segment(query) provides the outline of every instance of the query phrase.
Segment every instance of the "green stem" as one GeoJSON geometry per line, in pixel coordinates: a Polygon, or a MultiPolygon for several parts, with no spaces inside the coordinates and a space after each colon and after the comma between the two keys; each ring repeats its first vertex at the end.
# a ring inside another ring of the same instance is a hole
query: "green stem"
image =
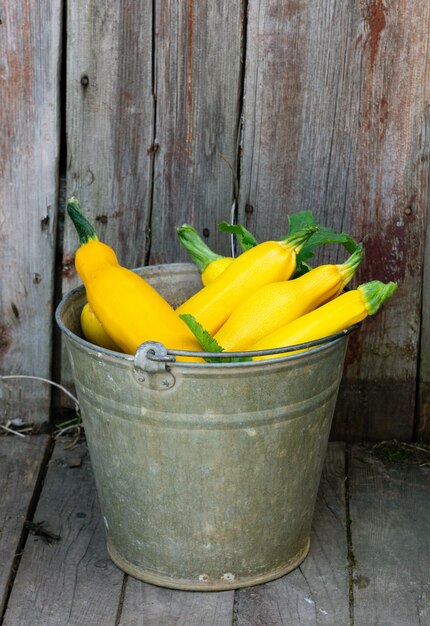
{"type": "Polygon", "coordinates": [[[376,313],[384,302],[397,290],[397,284],[394,282],[390,282],[385,284],[380,281],[376,280],[360,285],[358,288],[362,295],[370,316],[376,313]]]}
{"type": "Polygon", "coordinates": [[[95,230],[86,218],[81,211],[79,202],[76,197],[71,197],[68,202],[67,209],[69,215],[77,231],[81,245],[93,240],[98,241],[98,237],[95,230]]]}
{"type": "Polygon", "coordinates": [[[344,281],[348,281],[353,275],[357,269],[362,260],[364,255],[363,250],[362,244],[358,244],[357,248],[353,254],[342,264],[338,265],[338,268],[344,280],[344,281]]]}
{"type": "Polygon", "coordinates": [[[202,273],[210,263],[216,260],[223,258],[222,256],[214,252],[207,246],[193,227],[187,224],[185,224],[177,228],[177,231],[180,242],[185,248],[189,254],[192,260],[197,266],[202,273]]]}
{"type": "Polygon", "coordinates": [[[283,240],[282,242],[292,248],[296,254],[300,251],[303,246],[313,233],[319,230],[318,226],[309,225],[297,231],[283,240]]]}

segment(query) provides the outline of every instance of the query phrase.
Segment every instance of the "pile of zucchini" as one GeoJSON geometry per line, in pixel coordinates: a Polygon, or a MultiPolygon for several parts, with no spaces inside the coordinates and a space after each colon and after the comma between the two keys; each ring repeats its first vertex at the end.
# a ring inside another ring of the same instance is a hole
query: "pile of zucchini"
{"type": "MultiPolygon", "coordinates": [[[[85,286],[88,303],[81,312],[81,326],[84,337],[93,344],[132,355],[144,341],[159,341],[168,349],[195,352],[259,352],[316,341],[347,329],[378,311],[381,306],[397,289],[396,283],[368,282],[348,291],[343,290],[354,275],[363,257],[363,246],[344,233],[337,233],[316,223],[311,212],[303,211],[289,217],[289,235],[278,241],[266,241],[259,244],[243,226],[220,223],[220,229],[236,236],[242,250],[236,258],[221,256],[210,250],[192,226],[185,224],[177,229],[179,239],[201,272],[202,288],[175,310],[142,277],[120,265],[112,248],[100,242],[94,229],[81,212],[78,200],[73,197],[68,201],[68,212],[77,230],[81,243],[75,258],[76,269],[85,286]],[[316,247],[326,243],[341,243],[351,255],[344,263],[322,265],[312,268],[308,263],[316,247]]],[[[199,362],[217,359],[191,355],[176,357],[180,360],[199,362]]],[[[280,357],[290,353],[281,351],[276,354],[253,354],[252,360],[280,357]]]]}

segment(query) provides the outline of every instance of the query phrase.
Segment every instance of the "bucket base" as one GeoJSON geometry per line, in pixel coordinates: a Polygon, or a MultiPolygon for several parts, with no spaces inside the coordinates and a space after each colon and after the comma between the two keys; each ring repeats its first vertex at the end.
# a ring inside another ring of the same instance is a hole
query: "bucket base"
{"type": "Polygon", "coordinates": [[[146,570],[137,566],[126,559],[119,553],[108,538],[107,541],[107,550],[110,558],[121,570],[135,578],[148,583],[163,587],[182,590],[195,591],[217,591],[240,588],[257,585],[282,577],[293,570],[301,564],[308,554],[310,547],[310,539],[308,538],[304,547],[283,566],[264,574],[228,580],[224,579],[220,580],[203,580],[173,579],[167,576],[159,574],[155,572],[146,570]]]}

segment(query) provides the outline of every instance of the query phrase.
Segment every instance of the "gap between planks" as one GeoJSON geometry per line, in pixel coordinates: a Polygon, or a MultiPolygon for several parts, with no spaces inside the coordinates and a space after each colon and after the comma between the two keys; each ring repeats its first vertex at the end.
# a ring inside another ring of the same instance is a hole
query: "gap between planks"
{"type": "Polygon", "coordinates": [[[15,577],[29,532],[29,525],[32,521],[42,487],[47,465],[53,446],[49,436],[41,435],[37,437],[27,437],[23,439],[4,435],[0,439],[0,492],[2,496],[0,503],[0,624],[5,612],[15,577]]]}

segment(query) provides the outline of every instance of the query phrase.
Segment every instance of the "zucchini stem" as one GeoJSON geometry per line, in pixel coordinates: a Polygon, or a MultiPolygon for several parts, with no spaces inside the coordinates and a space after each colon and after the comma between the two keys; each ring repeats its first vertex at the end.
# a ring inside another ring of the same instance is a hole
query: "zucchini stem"
{"type": "Polygon", "coordinates": [[[224,257],[214,252],[206,245],[197,232],[190,224],[185,224],[177,228],[177,231],[180,242],[188,252],[192,260],[197,266],[200,272],[203,272],[210,263],[224,257]]]}
{"type": "Polygon", "coordinates": [[[83,214],[81,210],[79,202],[76,197],[72,196],[68,201],[67,208],[68,213],[73,222],[78,234],[81,245],[87,243],[90,241],[99,241],[98,237],[94,228],[83,214]]]}
{"type": "Polygon", "coordinates": [[[319,230],[319,227],[314,225],[307,225],[284,239],[281,243],[282,243],[293,249],[296,254],[299,252],[305,243],[310,237],[312,234],[319,230]]]}
{"type": "Polygon", "coordinates": [[[358,244],[357,248],[354,252],[344,263],[337,266],[340,273],[344,281],[348,281],[354,274],[362,260],[364,255],[363,248],[362,244],[358,244]]]}
{"type": "Polygon", "coordinates": [[[358,288],[364,300],[369,315],[372,315],[376,313],[384,302],[397,290],[397,284],[394,282],[390,282],[385,284],[380,281],[376,280],[360,285],[358,288]]]}

